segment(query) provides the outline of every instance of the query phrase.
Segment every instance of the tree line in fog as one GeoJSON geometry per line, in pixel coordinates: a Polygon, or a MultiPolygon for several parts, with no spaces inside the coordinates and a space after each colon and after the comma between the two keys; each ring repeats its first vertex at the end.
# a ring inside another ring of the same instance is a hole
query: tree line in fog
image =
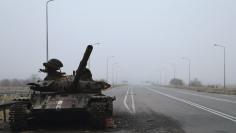
{"type": "Polygon", "coordinates": [[[41,79],[38,75],[34,74],[29,77],[31,78],[23,79],[15,79],[17,78],[13,79],[4,79],[0,80],[0,86],[4,87],[13,86],[17,86],[22,87],[20,86],[25,86],[29,83],[33,82],[37,82],[38,80],[42,80],[41,79]]]}
{"type": "MultiPolygon", "coordinates": [[[[185,84],[183,80],[176,78],[175,78],[171,80],[169,84],[171,85],[180,86],[184,86],[185,84]]],[[[189,85],[195,87],[199,87],[203,86],[201,82],[202,81],[199,81],[196,77],[195,79],[190,81],[189,85]]]]}

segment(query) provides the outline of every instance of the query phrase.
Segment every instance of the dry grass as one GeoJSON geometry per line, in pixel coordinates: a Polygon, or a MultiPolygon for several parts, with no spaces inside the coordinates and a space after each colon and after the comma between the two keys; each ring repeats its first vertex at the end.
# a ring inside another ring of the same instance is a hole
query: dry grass
{"type": "Polygon", "coordinates": [[[17,97],[19,96],[16,95],[0,95],[0,104],[10,101],[16,98],[17,97]]]}
{"type": "Polygon", "coordinates": [[[21,93],[22,92],[23,93],[29,91],[29,88],[27,87],[0,87],[0,93],[21,93]]]}
{"type": "Polygon", "coordinates": [[[235,95],[236,95],[236,88],[232,87],[226,88],[218,88],[202,87],[196,87],[180,86],[164,86],[166,87],[170,87],[182,89],[192,90],[200,92],[215,93],[220,94],[235,95]]]}

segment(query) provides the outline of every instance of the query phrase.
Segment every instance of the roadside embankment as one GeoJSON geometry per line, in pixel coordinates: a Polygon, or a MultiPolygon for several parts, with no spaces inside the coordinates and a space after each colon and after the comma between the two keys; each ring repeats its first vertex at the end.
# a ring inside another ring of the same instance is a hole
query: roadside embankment
{"type": "Polygon", "coordinates": [[[164,85],[160,85],[163,87],[174,88],[183,89],[196,91],[201,92],[214,93],[221,94],[232,95],[236,95],[236,88],[217,88],[203,87],[205,86],[201,87],[196,87],[180,86],[164,85]]]}

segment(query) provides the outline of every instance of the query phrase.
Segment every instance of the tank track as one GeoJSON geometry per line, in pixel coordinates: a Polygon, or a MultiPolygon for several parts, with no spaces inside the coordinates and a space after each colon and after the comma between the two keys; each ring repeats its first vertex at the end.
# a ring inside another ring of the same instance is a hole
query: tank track
{"type": "Polygon", "coordinates": [[[112,108],[112,104],[110,105],[111,107],[110,106],[108,110],[107,107],[107,103],[99,102],[93,102],[92,104],[91,102],[90,109],[90,123],[92,127],[97,129],[101,129],[105,128],[105,119],[110,116],[112,116],[112,110],[109,109],[112,108]]]}
{"type": "Polygon", "coordinates": [[[22,103],[18,102],[20,103],[16,103],[10,107],[9,114],[9,122],[10,128],[14,131],[20,131],[28,129],[28,123],[29,113],[27,112],[27,108],[28,104],[26,103],[22,103]]]}

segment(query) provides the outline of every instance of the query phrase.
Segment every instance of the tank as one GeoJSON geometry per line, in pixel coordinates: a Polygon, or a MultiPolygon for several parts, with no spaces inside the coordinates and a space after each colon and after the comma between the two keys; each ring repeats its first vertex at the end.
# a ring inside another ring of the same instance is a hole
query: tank
{"type": "MultiPolygon", "coordinates": [[[[16,99],[14,104],[10,108],[9,114],[9,118],[10,128],[15,131],[24,130],[30,128],[34,125],[42,124],[46,122],[48,126],[53,125],[60,123],[71,122],[75,124],[78,123],[84,123],[86,120],[93,128],[105,128],[106,120],[112,118],[113,112],[113,102],[116,98],[102,94],[102,90],[111,86],[104,82],[94,81],[91,76],[90,70],[86,68],[89,57],[93,49],[92,45],[88,45],[86,50],[77,70],[73,72],[73,75],[66,75],[59,71],[59,76],[54,73],[54,78],[50,75],[49,69],[40,70],[48,74],[46,78],[42,81],[38,81],[37,83],[29,83],[30,91],[29,98],[20,99],[16,99]]],[[[43,65],[47,66],[46,64],[43,65]]]]}

